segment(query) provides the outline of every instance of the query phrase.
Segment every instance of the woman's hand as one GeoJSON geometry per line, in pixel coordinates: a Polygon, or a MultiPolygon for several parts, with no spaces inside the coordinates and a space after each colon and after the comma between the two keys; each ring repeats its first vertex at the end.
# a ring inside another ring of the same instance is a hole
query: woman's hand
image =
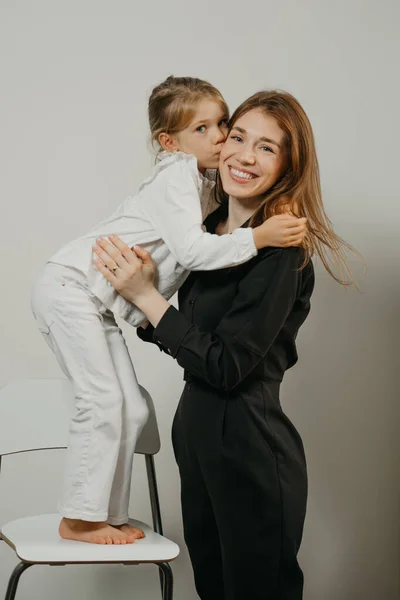
{"type": "Polygon", "coordinates": [[[117,292],[127,300],[139,306],[141,303],[140,299],[147,297],[153,293],[156,289],[155,284],[157,272],[157,268],[149,253],[147,251],[135,246],[134,251],[117,236],[110,235],[108,240],[104,238],[100,238],[96,240],[96,245],[92,248],[98,258],[94,259],[95,266],[111,284],[117,292]]]}

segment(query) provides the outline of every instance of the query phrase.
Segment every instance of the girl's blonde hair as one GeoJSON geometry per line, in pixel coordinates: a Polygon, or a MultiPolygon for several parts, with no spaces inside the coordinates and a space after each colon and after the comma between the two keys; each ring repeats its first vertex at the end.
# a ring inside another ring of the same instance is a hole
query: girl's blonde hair
{"type": "MultiPolygon", "coordinates": [[[[355,284],[346,256],[346,250],[357,252],[334,232],[332,224],[325,212],[322,201],[319,170],[312,127],[305,112],[297,100],[289,93],[274,90],[258,92],[246,100],[236,110],[229,121],[229,132],[240,117],[252,110],[258,110],[275,118],[279,126],[284,131],[283,146],[285,164],[281,177],[267,192],[261,204],[250,220],[250,226],[257,226],[273,215],[281,213],[289,206],[297,216],[307,218],[308,231],[304,243],[304,267],[315,253],[319,256],[327,272],[338,282],[343,285],[355,284]]],[[[219,179],[217,191],[220,201],[227,200],[219,179]]]]}
{"type": "Polygon", "coordinates": [[[160,133],[175,134],[185,129],[193,118],[196,110],[197,104],[204,99],[212,99],[218,102],[226,113],[226,118],[229,118],[229,109],[221,93],[212,85],[208,82],[197,78],[187,77],[179,77],[169,76],[167,79],[153,89],[149,99],[148,108],[148,112],[152,143],[158,143],[160,133]]]}

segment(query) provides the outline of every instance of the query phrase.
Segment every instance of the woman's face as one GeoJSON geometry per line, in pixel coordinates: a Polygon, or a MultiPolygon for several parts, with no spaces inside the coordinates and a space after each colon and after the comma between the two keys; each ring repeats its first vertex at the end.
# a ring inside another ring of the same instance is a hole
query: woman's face
{"type": "Polygon", "coordinates": [[[262,199],[267,191],[279,178],[284,167],[284,160],[283,143],[284,133],[273,116],[264,113],[260,110],[254,109],[239,117],[235,123],[221,151],[219,163],[220,174],[224,191],[228,194],[239,199],[258,198],[262,199]]]}

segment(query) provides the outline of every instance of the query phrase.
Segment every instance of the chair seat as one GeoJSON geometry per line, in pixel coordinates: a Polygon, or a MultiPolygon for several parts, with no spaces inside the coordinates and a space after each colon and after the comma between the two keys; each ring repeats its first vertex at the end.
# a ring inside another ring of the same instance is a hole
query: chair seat
{"type": "Polygon", "coordinates": [[[130,520],[130,524],[143,529],[146,537],[132,544],[122,545],[101,545],[61,539],[58,533],[60,518],[59,514],[51,514],[21,518],[6,524],[0,529],[1,537],[11,546],[22,561],[38,564],[48,564],[67,563],[71,564],[88,563],[117,563],[158,562],[171,561],[179,555],[179,545],[156,533],[146,524],[140,521],[130,520]]]}

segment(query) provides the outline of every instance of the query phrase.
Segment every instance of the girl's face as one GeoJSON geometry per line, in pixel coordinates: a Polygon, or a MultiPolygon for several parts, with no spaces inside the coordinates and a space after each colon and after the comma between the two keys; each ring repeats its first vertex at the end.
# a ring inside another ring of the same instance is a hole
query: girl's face
{"type": "Polygon", "coordinates": [[[262,199],[267,191],[280,177],[284,168],[284,158],[283,145],[284,133],[278,124],[275,118],[257,109],[253,109],[237,119],[221,151],[219,164],[220,174],[224,191],[228,194],[239,199],[258,198],[262,199]]]}
{"type": "Polygon", "coordinates": [[[225,141],[228,129],[227,124],[228,116],[226,112],[219,102],[211,99],[206,99],[198,104],[194,117],[188,126],[183,130],[174,136],[176,144],[173,149],[194,155],[198,161],[198,168],[201,170],[218,168],[219,157],[223,142],[225,141]]]}

